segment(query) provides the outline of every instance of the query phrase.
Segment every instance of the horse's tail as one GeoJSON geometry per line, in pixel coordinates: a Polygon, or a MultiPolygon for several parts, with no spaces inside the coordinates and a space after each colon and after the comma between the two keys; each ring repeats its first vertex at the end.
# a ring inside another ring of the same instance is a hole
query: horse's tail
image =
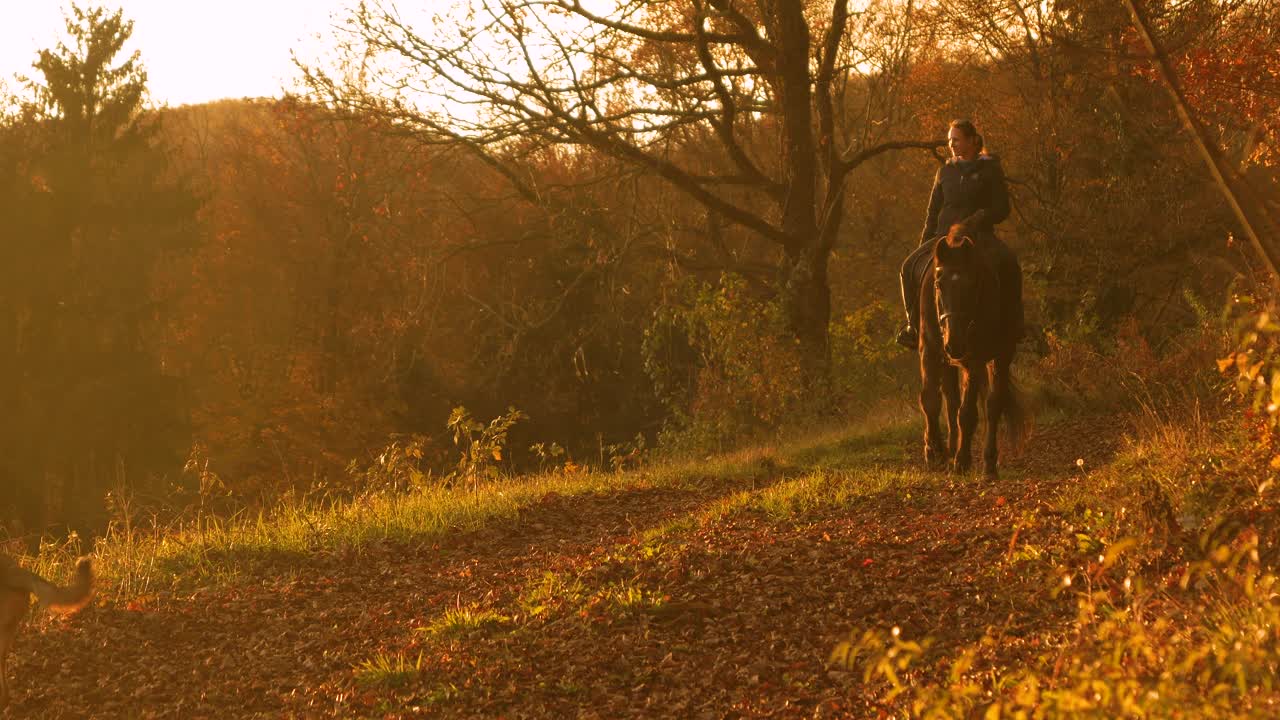
{"type": "Polygon", "coordinates": [[[1022,394],[1010,374],[1008,381],[1008,395],[1003,411],[1002,424],[1006,442],[1012,450],[1019,452],[1033,431],[1030,415],[1026,411],[1022,394]]]}

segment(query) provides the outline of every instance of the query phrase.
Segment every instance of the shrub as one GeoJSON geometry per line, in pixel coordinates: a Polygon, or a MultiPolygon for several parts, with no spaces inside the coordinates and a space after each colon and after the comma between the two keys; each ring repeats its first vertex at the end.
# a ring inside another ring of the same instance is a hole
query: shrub
{"type": "Polygon", "coordinates": [[[348,464],[347,472],[359,490],[375,489],[406,490],[429,484],[435,476],[431,468],[430,460],[436,455],[430,437],[416,434],[394,434],[369,464],[362,468],[354,461],[348,464]]]}
{"type": "Polygon", "coordinates": [[[1277,699],[1277,673],[1280,669],[1280,609],[1274,601],[1278,578],[1259,567],[1255,535],[1245,534],[1234,542],[1216,547],[1204,560],[1188,565],[1169,587],[1141,588],[1130,572],[1107,573],[1122,567],[1113,553],[1094,570],[1094,583],[1077,593],[1077,617],[1060,639],[1038,644],[1040,651],[1021,655],[1017,664],[989,666],[1000,642],[993,634],[965,648],[939,666],[946,679],[920,681],[931,645],[872,630],[853,635],[833,650],[830,663],[859,672],[885,702],[897,701],[909,708],[911,717],[936,718],[985,717],[989,718],[1270,717],[1277,699]]]}
{"type": "Polygon", "coordinates": [[[918,364],[903,357],[903,350],[892,341],[901,312],[897,305],[878,300],[833,320],[830,332],[832,392],[834,399],[847,410],[864,407],[890,394],[911,398],[918,383],[918,364]]]}
{"type": "MultiPolygon", "coordinates": [[[[1119,324],[1114,335],[1107,337],[1088,331],[1046,331],[1044,338],[1046,353],[1036,362],[1029,365],[1029,374],[1043,401],[1112,412],[1137,411],[1136,418],[1150,425],[1185,416],[1186,412],[1198,412],[1203,406],[1218,404],[1223,387],[1213,374],[1212,363],[1221,351],[1226,335],[1224,321],[1204,314],[1199,325],[1185,328],[1154,344],[1133,317],[1119,324]]],[[[1199,314],[1203,312],[1194,298],[1187,298],[1199,314]]]]}
{"type": "Polygon", "coordinates": [[[452,433],[453,443],[460,453],[455,468],[446,476],[449,482],[462,482],[476,486],[480,481],[496,476],[506,448],[508,435],[514,425],[528,416],[514,408],[509,408],[506,414],[495,417],[487,425],[473,419],[465,407],[457,407],[452,412],[446,427],[452,433]]]}
{"type": "Polygon", "coordinates": [[[718,285],[701,285],[688,289],[686,305],[662,309],[646,331],[643,345],[645,368],[654,384],[656,393],[672,415],[661,440],[664,446],[678,448],[714,448],[778,427],[817,401],[806,392],[799,341],[788,332],[780,305],[753,297],[742,278],[726,273],[718,285]]]}
{"type": "Polygon", "coordinates": [[[1234,343],[1225,357],[1218,360],[1218,370],[1231,378],[1236,397],[1248,403],[1252,414],[1265,416],[1267,426],[1274,430],[1280,422],[1280,326],[1277,322],[1277,309],[1274,302],[1263,303],[1250,294],[1237,294],[1234,298],[1231,322],[1234,330],[1234,343]]]}

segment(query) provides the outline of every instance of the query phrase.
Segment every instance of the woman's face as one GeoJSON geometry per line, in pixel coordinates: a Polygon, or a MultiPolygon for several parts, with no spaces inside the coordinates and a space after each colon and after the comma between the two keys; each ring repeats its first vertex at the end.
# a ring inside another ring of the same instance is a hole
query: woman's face
{"type": "Polygon", "coordinates": [[[949,129],[948,138],[949,146],[954,158],[965,160],[971,160],[977,157],[978,151],[976,137],[968,137],[959,127],[953,127],[949,129]]]}

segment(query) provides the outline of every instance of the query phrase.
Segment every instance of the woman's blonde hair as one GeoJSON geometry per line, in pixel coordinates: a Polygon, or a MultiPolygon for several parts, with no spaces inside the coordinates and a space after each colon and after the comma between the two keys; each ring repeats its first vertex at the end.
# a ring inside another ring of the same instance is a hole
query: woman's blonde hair
{"type": "Polygon", "coordinates": [[[979,134],[973,122],[968,119],[955,119],[949,123],[949,129],[960,129],[965,136],[976,140],[977,148],[981,153],[984,149],[984,142],[981,134],[979,134]]]}

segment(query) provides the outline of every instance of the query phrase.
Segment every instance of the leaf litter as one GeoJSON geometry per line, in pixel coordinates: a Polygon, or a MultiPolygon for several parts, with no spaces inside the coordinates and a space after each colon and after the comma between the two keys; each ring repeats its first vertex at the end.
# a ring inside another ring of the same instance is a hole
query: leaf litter
{"type": "MultiPolygon", "coordinates": [[[[904,637],[932,639],[935,654],[995,634],[1006,659],[1070,621],[1073,607],[1045,600],[1043,576],[1011,561],[1013,545],[1060,533],[1050,519],[1028,528],[1025,521],[1086,446],[1097,464],[1110,446],[1103,433],[1079,429],[1041,434],[994,485],[974,477],[929,476],[906,493],[894,487],[827,507],[810,507],[782,516],[745,506],[709,513],[732,494],[763,492],[783,479],[780,468],[767,478],[712,478],[691,488],[644,488],[587,496],[548,495],[513,520],[455,537],[405,544],[379,543],[356,552],[320,554],[272,571],[268,566],[234,585],[91,606],[69,619],[40,618],[21,637],[10,665],[14,697],[7,717],[265,718],[269,717],[698,718],[877,717],[884,709],[859,675],[828,666],[831,648],[855,629],[896,627],[904,637]],[[442,633],[424,631],[442,616],[466,610],[490,620],[442,633]],[[386,665],[413,669],[393,682],[361,681],[357,667],[386,665]]],[[[901,448],[904,465],[914,464],[915,444],[901,448]]]]}

